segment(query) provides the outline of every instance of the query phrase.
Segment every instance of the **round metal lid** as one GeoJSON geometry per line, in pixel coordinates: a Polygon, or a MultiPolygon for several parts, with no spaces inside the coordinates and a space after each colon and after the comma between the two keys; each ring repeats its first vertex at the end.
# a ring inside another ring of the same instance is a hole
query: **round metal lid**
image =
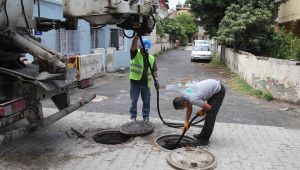
{"type": "Polygon", "coordinates": [[[120,131],[121,133],[132,136],[141,136],[146,135],[152,133],[155,127],[153,123],[145,121],[131,121],[133,122],[129,122],[121,126],[120,131]]]}
{"type": "Polygon", "coordinates": [[[213,169],[215,168],[217,164],[215,156],[211,153],[205,150],[199,148],[195,148],[185,147],[187,148],[183,148],[177,149],[170,153],[167,158],[168,163],[172,166],[179,169],[184,170],[204,170],[213,169]]]}

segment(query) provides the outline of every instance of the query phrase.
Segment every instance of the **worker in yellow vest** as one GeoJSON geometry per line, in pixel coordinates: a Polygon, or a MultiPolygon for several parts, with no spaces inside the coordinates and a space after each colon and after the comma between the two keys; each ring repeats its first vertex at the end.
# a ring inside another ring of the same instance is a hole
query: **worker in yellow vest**
{"type": "Polygon", "coordinates": [[[140,48],[138,50],[138,43],[140,38],[137,34],[133,39],[130,51],[131,53],[131,58],[130,73],[129,77],[130,81],[130,90],[131,104],[130,108],[131,120],[136,121],[137,115],[137,103],[140,93],[143,103],[142,113],[144,121],[149,121],[150,105],[150,95],[151,97],[150,89],[152,78],[151,70],[148,64],[149,62],[153,71],[155,79],[155,88],[159,89],[159,84],[157,78],[157,67],[155,61],[155,57],[152,55],[147,55],[151,47],[151,41],[147,39],[143,39],[143,44],[144,42],[145,49],[143,49],[141,43],[139,43],[140,48]]]}

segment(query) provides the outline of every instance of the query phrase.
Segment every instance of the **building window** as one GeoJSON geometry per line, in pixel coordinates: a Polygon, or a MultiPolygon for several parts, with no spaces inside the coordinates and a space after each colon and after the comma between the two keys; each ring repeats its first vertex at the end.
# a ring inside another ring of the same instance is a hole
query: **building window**
{"type": "Polygon", "coordinates": [[[91,29],[91,47],[92,49],[97,48],[105,48],[105,34],[104,29],[91,29]]]}
{"type": "Polygon", "coordinates": [[[110,47],[115,47],[117,51],[123,50],[125,49],[124,44],[124,37],[122,29],[110,29],[110,47]]]}
{"type": "Polygon", "coordinates": [[[70,30],[58,29],[60,30],[56,30],[56,50],[63,55],[75,55],[80,53],[79,48],[80,50],[79,37],[79,31],[75,30],[70,30]]]}

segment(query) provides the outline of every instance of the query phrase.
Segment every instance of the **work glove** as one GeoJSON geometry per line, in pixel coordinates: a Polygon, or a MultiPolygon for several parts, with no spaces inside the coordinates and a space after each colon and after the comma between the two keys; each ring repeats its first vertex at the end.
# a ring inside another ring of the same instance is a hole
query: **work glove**
{"type": "Polygon", "coordinates": [[[202,111],[200,111],[195,114],[198,116],[204,116],[206,113],[202,111]]]}
{"type": "Polygon", "coordinates": [[[184,124],[183,132],[185,132],[189,130],[190,126],[188,121],[185,121],[184,124]]]}
{"type": "Polygon", "coordinates": [[[160,87],[158,79],[155,79],[154,81],[154,85],[156,89],[160,89],[158,88],[160,87]]]}

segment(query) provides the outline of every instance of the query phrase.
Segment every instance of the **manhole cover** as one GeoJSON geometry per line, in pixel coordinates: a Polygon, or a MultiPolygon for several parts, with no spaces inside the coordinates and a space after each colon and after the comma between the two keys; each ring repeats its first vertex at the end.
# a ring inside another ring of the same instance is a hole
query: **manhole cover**
{"type": "Polygon", "coordinates": [[[181,135],[168,135],[160,137],[156,140],[156,144],[161,147],[165,149],[172,150],[183,147],[190,146],[191,146],[195,139],[188,136],[184,136],[180,142],[178,146],[176,146],[177,142],[181,135]]]}
{"type": "Polygon", "coordinates": [[[132,137],[121,133],[118,131],[112,131],[106,130],[108,131],[102,131],[93,136],[93,140],[98,143],[105,144],[113,145],[120,144],[124,143],[130,140],[131,138],[132,137]]]}
{"type": "Polygon", "coordinates": [[[170,165],[178,169],[185,170],[194,170],[192,169],[199,170],[203,170],[214,169],[217,165],[216,159],[214,155],[211,153],[205,150],[198,148],[193,148],[187,147],[189,148],[182,148],[175,150],[171,153],[168,155],[167,160],[170,165]]]}
{"type": "Polygon", "coordinates": [[[140,136],[149,134],[153,132],[154,128],[154,124],[150,122],[142,121],[134,121],[127,123],[123,125],[120,129],[120,132],[127,135],[134,136],[140,136]]]}

